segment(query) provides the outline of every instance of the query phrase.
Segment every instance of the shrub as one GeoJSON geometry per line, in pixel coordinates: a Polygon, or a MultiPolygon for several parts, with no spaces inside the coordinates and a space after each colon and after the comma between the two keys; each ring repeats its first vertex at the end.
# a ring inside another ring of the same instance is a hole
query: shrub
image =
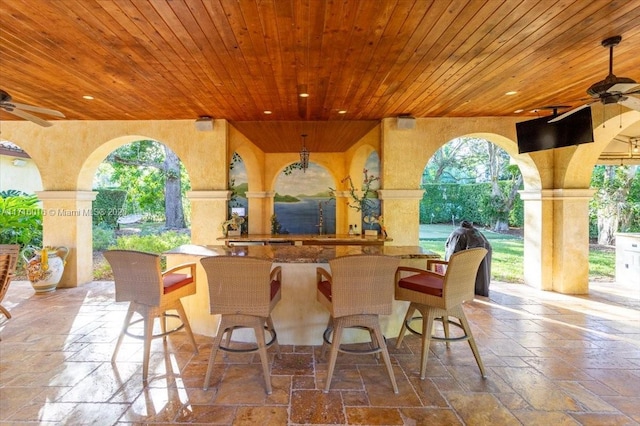
{"type": "Polygon", "coordinates": [[[114,227],[116,226],[118,218],[125,215],[123,208],[127,193],[122,190],[98,189],[98,193],[95,200],[93,202],[93,222],[96,224],[105,224],[114,227]]]}
{"type": "Polygon", "coordinates": [[[0,244],[18,244],[24,247],[28,245],[38,246],[42,246],[42,218],[43,212],[38,203],[38,198],[34,195],[29,195],[15,191],[7,191],[0,194],[0,244]]]}
{"type": "Polygon", "coordinates": [[[137,250],[146,252],[160,254],[180,245],[190,243],[190,236],[187,234],[181,233],[174,231],[168,231],[161,234],[149,235],[138,235],[122,236],[117,238],[115,246],[109,247],[112,249],[137,250]]]}
{"type": "Polygon", "coordinates": [[[98,224],[93,227],[93,249],[98,251],[102,251],[107,249],[111,246],[115,245],[116,241],[115,232],[113,228],[105,224],[98,224]]]}

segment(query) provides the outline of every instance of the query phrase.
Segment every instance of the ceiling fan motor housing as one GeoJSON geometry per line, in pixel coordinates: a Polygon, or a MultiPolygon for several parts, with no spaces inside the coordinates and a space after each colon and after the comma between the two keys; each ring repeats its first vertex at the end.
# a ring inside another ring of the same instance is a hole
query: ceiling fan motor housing
{"type": "MultiPolygon", "coordinates": [[[[617,84],[636,84],[636,82],[632,79],[624,77],[617,77],[613,74],[609,74],[605,79],[594,84],[586,91],[591,97],[596,98],[606,98],[621,94],[621,92],[607,92],[610,88],[617,84]]],[[[603,102],[605,103],[609,103],[611,102],[603,102]]],[[[612,101],[612,103],[617,101],[612,101]]]]}

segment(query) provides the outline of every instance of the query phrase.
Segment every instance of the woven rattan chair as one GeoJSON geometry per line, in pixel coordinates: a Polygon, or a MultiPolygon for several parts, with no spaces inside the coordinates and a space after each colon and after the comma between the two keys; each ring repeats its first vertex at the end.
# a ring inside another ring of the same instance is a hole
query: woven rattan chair
{"type": "Polygon", "coordinates": [[[221,315],[219,328],[213,342],[203,389],[208,390],[214,362],[218,349],[228,352],[258,352],[261,360],[267,394],[272,394],[267,348],[273,344],[280,358],[280,350],[271,315],[272,310],[281,298],[281,267],[272,268],[272,261],[253,257],[223,256],[213,256],[200,259],[208,278],[210,305],[210,313],[221,315]],[[242,349],[232,348],[232,331],[239,328],[253,328],[257,345],[242,349]],[[265,338],[265,329],[271,338],[268,343],[265,338]],[[226,333],[226,339],[223,345],[222,340],[226,333]]]}
{"type": "MultiPolygon", "coordinates": [[[[5,296],[15,272],[20,246],[18,245],[0,245],[0,301],[1,303],[5,296]]],[[[7,319],[11,319],[11,315],[7,309],[0,305],[0,311],[5,315],[7,319]]]]}
{"type": "Polygon", "coordinates": [[[326,349],[330,345],[330,352],[327,379],[324,391],[329,392],[338,352],[344,352],[364,354],[381,353],[383,357],[395,394],[398,390],[385,340],[380,327],[379,316],[392,314],[392,305],[394,297],[394,277],[400,259],[379,255],[355,255],[338,257],[329,261],[331,273],[322,268],[317,268],[317,300],[330,311],[329,323],[323,337],[322,357],[326,349]],[[369,331],[371,338],[371,349],[358,351],[341,348],[341,340],[344,328],[364,328],[369,331]],[[332,330],[333,334],[330,344],[328,338],[332,330]]]}
{"type": "Polygon", "coordinates": [[[197,345],[180,298],[196,293],[195,277],[196,263],[191,263],[179,265],[164,272],[161,271],[160,256],[155,254],[126,250],[112,250],[104,253],[104,256],[110,264],[114,274],[116,302],[130,302],[128,311],[112,357],[112,363],[116,360],[119,349],[125,335],[143,339],[144,343],[143,366],[143,382],[147,382],[151,342],[152,338],[161,337],[165,338],[168,334],[178,331],[184,327],[194,347],[196,353],[198,353],[197,345]],[[166,312],[174,309],[182,323],[172,330],[166,331],[166,316],[177,316],[166,312]],[[129,332],[129,327],[142,320],[144,324],[144,335],[135,335],[129,332]],[[161,318],[160,324],[162,332],[158,334],[153,334],[154,323],[156,318],[161,318]],[[142,316],[141,320],[131,321],[135,311],[142,316]]]}
{"type": "Polygon", "coordinates": [[[475,280],[479,266],[488,251],[483,248],[472,248],[452,255],[448,262],[442,261],[429,261],[429,267],[435,264],[446,264],[446,272],[442,274],[428,270],[409,267],[399,267],[396,276],[396,299],[411,302],[396,342],[396,348],[400,348],[402,341],[407,330],[411,332],[422,336],[422,344],[420,378],[425,379],[426,368],[429,348],[431,339],[442,340],[446,342],[457,341],[468,341],[482,375],[486,377],[485,369],[463,309],[463,303],[474,299],[475,280]],[[444,337],[431,336],[435,319],[443,322],[444,337]],[[456,325],[464,331],[464,335],[460,337],[449,337],[449,324],[456,325]],[[418,319],[422,319],[422,331],[418,332],[411,327],[411,322],[418,319]],[[413,317],[415,311],[419,311],[423,317],[413,317]],[[458,319],[459,323],[449,320],[450,316],[458,319]]]}

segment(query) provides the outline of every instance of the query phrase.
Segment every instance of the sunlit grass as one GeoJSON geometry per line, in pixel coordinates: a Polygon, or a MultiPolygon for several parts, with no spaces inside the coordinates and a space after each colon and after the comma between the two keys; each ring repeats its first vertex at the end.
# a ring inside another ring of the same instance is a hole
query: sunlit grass
{"type": "MultiPolygon", "coordinates": [[[[524,282],[523,275],[523,240],[519,239],[507,240],[490,240],[492,251],[492,279],[499,281],[510,282],[524,282]]],[[[613,250],[591,248],[589,255],[589,273],[590,279],[615,279],[615,254],[613,250]]],[[[420,245],[424,248],[437,253],[444,258],[445,250],[443,241],[431,241],[421,240],[420,245]]]]}

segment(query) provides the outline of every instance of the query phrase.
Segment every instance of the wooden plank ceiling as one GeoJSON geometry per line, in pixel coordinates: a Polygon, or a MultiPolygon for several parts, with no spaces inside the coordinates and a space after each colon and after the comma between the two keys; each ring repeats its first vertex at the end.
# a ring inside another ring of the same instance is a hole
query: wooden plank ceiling
{"type": "MultiPolygon", "coordinates": [[[[526,116],[547,105],[579,106],[585,101],[587,87],[608,75],[608,51],[599,44],[605,38],[621,34],[623,41],[614,51],[614,74],[640,80],[640,0],[489,0],[334,0],[1,0],[0,5],[0,88],[12,94],[14,101],[61,110],[69,120],[140,120],[195,119],[203,115],[227,119],[266,152],[292,152],[300,149],[300,133],[308,133],[307,144],[311,151],[342,152],[383,118],[407,114],[420,117],[526,116]],[[307,99],[298,96],[302,89],[310,93],[307,99]],[[95,100],[82,99],[90,94],[95,100]]],[[[3,111],[0,120],[17,119],[3,111]]]]}

